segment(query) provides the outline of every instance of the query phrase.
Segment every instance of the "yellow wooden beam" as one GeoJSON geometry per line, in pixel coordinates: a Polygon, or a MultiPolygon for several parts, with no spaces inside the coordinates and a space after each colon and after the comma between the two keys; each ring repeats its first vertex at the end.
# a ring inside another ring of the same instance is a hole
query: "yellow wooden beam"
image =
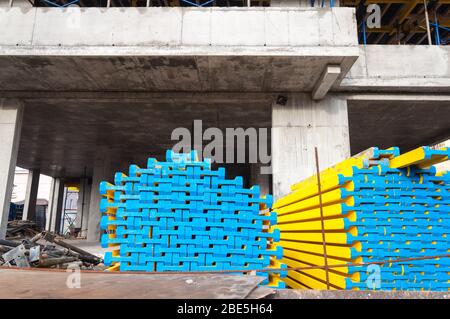
{"type": "Polygon", "coordinates": [[[390,168],[402,168],[414,165],[416,165],[420,168],[425,168],[438,163],[446,161],[449,159],[448,153],[448,149],[438,150],[442,153],[436,153],[431,150],[427,147],[420,147],[411,151],[398,156],[390,161],[390,168]]]}
{"type": "MultiPolygon", "coordinates": [[[[302,241],[322,243],[323,239],[321,232],[307,233],[309,232],[280,232],[280,240],[302,241]]],[[[339,245],[340,244],[351,244],[354,242],[350,240],[349,234],[353,236],[357,236],[357,231],[356,227],[352,227],[346,232],[338,232],[326,233],[326,239],[327,243],[339,245]]]]}

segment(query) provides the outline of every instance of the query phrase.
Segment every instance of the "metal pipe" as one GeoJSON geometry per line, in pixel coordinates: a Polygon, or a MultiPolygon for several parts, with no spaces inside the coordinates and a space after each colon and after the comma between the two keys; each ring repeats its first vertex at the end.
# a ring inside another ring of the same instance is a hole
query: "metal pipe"
{"type": "Polygon", "coordinates": [[[440,42],[439,25],[437,17],[436,10],[434,11],[435,25],[435,39],[436,45],[440,45],[441,44],[440,42]]]}
{"type": "Polygon", "coordinates": [[[431,36],[430,26],[428,14],[427,7],[427,0],[423,0],[424,4],[425,18],[427,31],[428,43],[430,45],[432,45],[432,41],[431,36]]]}
{"type": "Polygon", "coordinates": [[[10,0],[9,3],[9,7],[13,7],[14,0],[10,0]]]}
{"type": "Polygon", "coordinates": [[[324,218],[323,213],[322,192],[321,187],[320,172],[319,165],[319,161],[318,150],[316,146],[315,148],[315,152],[316,172],[318,186],[319,202],[319,203],[321,222],[322,240],[324,256],[325,271],[326,279],[327,290],[330,290],[329,273],[327,255],[326,243],[325,234],[324,218]]]}
{"type": "Polygon", "coordinates": [[[363,30],[363,41],[365,47],[367,43],[366,27],[366,24],[365,19],[362,24],[363,30]]]}
{"type": "Polygon", "coordinates": [[[65,187],[64,190],[64,200],[62,216],[62,221],[60,222],[60,226],[59,228],[60,234],[64,235],[64,227],[66,218],[66,214],[67,202],[68,187],[65,187]]]}

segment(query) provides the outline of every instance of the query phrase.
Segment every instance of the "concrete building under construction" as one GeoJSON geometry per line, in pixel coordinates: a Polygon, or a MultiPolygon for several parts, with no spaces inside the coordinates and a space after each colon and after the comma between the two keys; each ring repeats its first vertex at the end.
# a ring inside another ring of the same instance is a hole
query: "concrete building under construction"
{"type": "MultiPolygon", "coordinates": [[[[202,120],[202,131],[208,128],[267,128],[269,133],[267,141],[271,162],[224,163],[231,175],[243,175],[247,185],[259,184],[263,190],[277,198],[288,193],[290,185],[315,173],[314,147],[318,147],[322,169],[373,146],[386,147],[399,146],[403,151],[444,141],[450,137],[450,93],[449,0],[432,1],[380,0],[376,1],[236,0],[145,0],[132,1],[120,0],[40,0],[0,2],[0,205],[2,211],[0,238],[5,238],[15,166],[30,170],[23,218],[34,219],[39,173],[53,177],[47,216],[47,230],[60,232],[64,189],[67,185],[79,185],[77,225],[89,241],[99,241],[99,181],[112,179],[115,171],[126,170],[130,163],[144,164],[148,157],[164,158],[165,151],[173,146],[172,133],[175,128],[186,128],[193,132],[195,120],[202,120]],[[379,11],[380,27],[369,27],[367,18],[379,11]],[[271,174],[260,174],[261,167],[271,165],[271,174]],[[378,9],[368,10],[369,4],[376,4],[378,9]]],[[[234,151],[225,146],[224,153],[234,151]]]]}

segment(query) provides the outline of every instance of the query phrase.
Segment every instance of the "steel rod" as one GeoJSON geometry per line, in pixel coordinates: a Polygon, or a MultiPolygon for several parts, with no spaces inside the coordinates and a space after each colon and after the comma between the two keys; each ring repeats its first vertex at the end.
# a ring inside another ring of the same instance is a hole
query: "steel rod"
{"type": "Polygon", "coordinates": [[[315,158],[316,172],[318,188],[319,200],[320,218],[321,224],[322,240],[324,256],[325,271],[327,290],[330,290],[329,275],[328,267],[327,252],[326,244],[325,231],[324,219],[323,212],[322,193],[321,188],[320,172],[319,163],[319,158],[318,151],[317,147],[314,148],[315,154],[315,158]]]}
{"type": "MultiPolygon", "coordinates": [[[[295,271],[317,269],[325,269],[325,266],[320,265],[316,266],[295,267],[279,268],[268,268],[249,270],[250,269],[240,270],[228,270],[206,271],[165,271],[161,272],[157,271],[150,272],[138,271],[113,271],[113,272],[93,270],[81,270],[82,273],[92,273],[115,274],[153,274],[157,275],[162,274],[209,274],[232,273],[241,272],[239,273],[260,272],[289,271],[295,271]]],[[[413,261],[433,259],[444,258],[450,258],[450,254],[442,254],[444,255],[424,256],[420,257],[402,258],[390,260],[375,261],[358,263],[350,263],[330,265],[328,268],[339,268],[353,266],[365,266],[373,264],[378,265],[413,261]]],[[[28,270],[49,271],[65,271],[67,270],[55,269],[48,269],[25,267],[18,267],[0,266],[0,269],[28,270]]]]}
{"type": "Polygon", "coordinates": [[[428,15],[427,4],[427,0],[423,0],[424,4],[425,19],[426,23],[427,34],[428,42],[429,45],[432,45],[431,32],[430,28],[430,24],[428,15]]]}

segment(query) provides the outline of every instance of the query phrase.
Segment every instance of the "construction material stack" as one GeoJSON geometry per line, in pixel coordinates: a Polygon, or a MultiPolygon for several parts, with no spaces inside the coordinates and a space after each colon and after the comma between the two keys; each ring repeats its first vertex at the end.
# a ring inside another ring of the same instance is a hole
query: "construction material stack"
{"type": "Polygon", "coordinates": [[[281,239],[278,244],[284,249],[283,263],[298,270],[289,270],[285,282],[289,287],[308,289],[327,289],[327,274],[324,268],[312,267],[329,265],[328,280],[330,289],[430,290],[445,291],[449,289],[450,261],[448,257],[450,245],[450,172],[437,173],[434,164],[449,160],[450,149],[434,150],[428,147],[421,147],[401,155],[398,148],[383,150],[372,148],[320,173],[321,196],[317,176],[313,176],[291,187],[291,193],[275,202],[273,210],[278,213],[278,222],[274,229],[279,229],[281,239]],[[379,261],[393,261],[382,265],[370,264],[379,261]],[[427,258],[440,255],[441,258],[427,258]]]}
{"type": "MultiPolygon", "coordinates": [[[[100,186],[100,192],[103,197],[100,207],[102,213],[101,228],[107,232],[102,235],[102,247],[113,246],[114,250],[105,254],[105,263],[112,270],[128,271],[187,272],[210,271],[251,271],[273,268],[286,268],[279,261],[282,257],[282,248],[274,245],[279,239],[279,230],[269,231],[270,226],[276,225],[276,214],[268,210],[272,204],[272,196],[261,197],[259,185],[248,189],[244,188],[242,176],[231,180],[225,178],[225,169],[211,170],[211,160],[198,161],[196,153],[179,154],[167,151],[166,162],[159,162],[153,158],[149,158],[145,169],[131,164],[128,176],[122,173],[116,173],[114,185],[103,181],[100,186]]],[[[263,284],[273,287],[285,287],[284,282],[280,279],[287,274],[285,270],[268,272],[262,271],[255,273],[267,278],[263,284]]]]}

